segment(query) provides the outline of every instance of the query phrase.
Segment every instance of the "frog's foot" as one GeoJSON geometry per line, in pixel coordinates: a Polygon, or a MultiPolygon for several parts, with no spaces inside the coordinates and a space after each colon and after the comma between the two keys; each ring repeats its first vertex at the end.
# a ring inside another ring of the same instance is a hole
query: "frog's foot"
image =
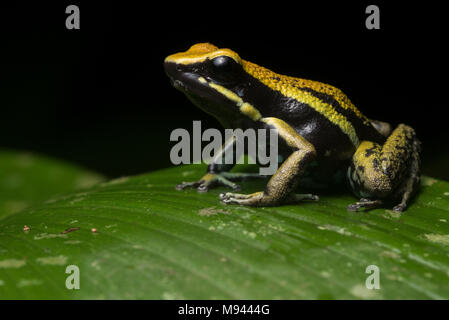
{"type": "Polygon", "coordinates": [[[381,200],[372,200],[364,198],[361,198],[360,201],[350,205],[347,208],[348,211],[356,212],[360,209],[363,208],[366,210],[377,208],[383,205],[385,203],[381,200]]]}
{"type": "Polygon", "coordinates": [[[186,188],[197,188],[197,192],[207,192],[211,188],[218,185],[222,185],[230,188],[236,191],[241,189],[240,186],[232,181],[239,181],[254,178],[263,178],[265,177],[255,173],[235,173],[223,172],[219,174],[208,173],[202,177],[199,181],[189,182],[183,182],[175,187],[178,190],[182,190],[186,188]]]}
{"type": "Polygon", "coordinates": [[[228,204],[235,204],[253,206],[273,206],[278,205],[281,203],[287,203],[296,202],[304,200],[311,200],[316,201],[320,199],[317,195],[309,194],[292,194],[287,197],[287,199],[280,201],[268,196],[262,191],[250,194],[228,193],[221,193],[219,196],[223,203],[228,204]]]}
{"type": "Polygon", "coordinates": [[[219,197],[223,203],[228,204],[236,204],[252,206],[261,206],[263,201],[264,196],[264,192],[257,192],[255,193],[250,194],[228,193],[220,193],[219,197]]]}
{"type": "MultiPolygon", "coordinates": [[[[385,203],[381,200],[370,200],[362,198],[360,201],[354,204],[349,205],[347,208],[348,211],[352,211],[355,212],[359,210],[357,209],[363,208],[366,210],[368,210],[380,207],[385,203]]],[[[401,203],[393,207],[392,210],[396,212],[403,212],[407,207],[407,203],[405,202],[401,202],[401,203]]]]}
{"type": "Polygon", "coordinates": [[[407,205],[403,203],[402,203],[400,204],[399,204],[393,207],[393,211],[398,212],[403,212],[407,207],[407,205]]]}

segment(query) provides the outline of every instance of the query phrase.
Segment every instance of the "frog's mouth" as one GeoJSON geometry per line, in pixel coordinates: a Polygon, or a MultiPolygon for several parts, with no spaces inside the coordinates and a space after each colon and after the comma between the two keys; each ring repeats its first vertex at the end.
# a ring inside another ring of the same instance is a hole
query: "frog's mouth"
{"type": "Polygon", "coordinates": [[[186,87],[183,82],[179,80],[175,80],[171,78],[170,79],[170,80],[173,86],[177,89],[181,91],[187,91],[186,87]]]}
{"type": "Polygon", "coordinates": [[[174,87],[182,92],[198,107],[207,113],[213,116],[223,124],[223,121],[232,122],[238,122],[240,115],[239,109],[237,108],[236,103],[212,87],[214,85],[209,81],[199,75],[183,68],[184,67],[170,62],[164,64],[166,73],[169,78],[171,83],[174,87]]]}
{"type": "Polygon", "coordinates": [[[210,95],[210,90],[208,82],[204,81],[205,82],[200,82],[197,75],[191,73],[182,73],[175,76],[174,77],[170,75],[169,76],[172,86],[184,93],[184,94],[197,96],[204,99],[214,99],[210,95]]]}
{"type": "Polygon", "coordinates": [[[189,70],[184,70],[184,67],[172,62],[165,62],[164,65],[165,71],[170,80],[171,84],[177,89],[185,93],[191,93],[198,95],[207,90],[203,86],[203,84],[198,82],[198,77],[194,73],[187,71],[189,70]]]}

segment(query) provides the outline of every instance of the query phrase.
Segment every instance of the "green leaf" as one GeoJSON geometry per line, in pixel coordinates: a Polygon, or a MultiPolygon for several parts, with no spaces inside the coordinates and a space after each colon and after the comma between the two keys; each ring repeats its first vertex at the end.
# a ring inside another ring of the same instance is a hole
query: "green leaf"
{"type": "MultiPolygon", "coordinates": [[[[178,182],[198,179],[205,170],[204,166],[192,165],[172,168],[134,177],[116,179],[84,191],[55,198],[0,219],[0,298],[119,299],[402,299],[449,299],[449,183],[424,177],[421,192],[407,211],[401,214],[383,209],[356,213],[347,211],[345,206],[357,200],[347,191],[332,191],[321,195],[320,202],[306,202],[274,208],[253,208],[220,204],[217,195],[227,189],[219,188],[201,194],[194,190],[176,191],[173,186],[178,182]],[[68,290],[65,286],[67,265],[77,265],[80,271],[80,290],[68,290]],[[380,271],[380,290],[370,290],[365,287],[368,275],[365,271],[368,265],[376,265],[380,271]],[[23,225],[31,226],[31,230],[24,232],[23,225]]],[[[262,190],[265,180],[242,183],[244,193],[262,190]]]]}
{"type": "Polygon", "coordinates": [[[89,187],[105,179],[99,175],[80,168],[79,167],[46,157],[25,152],[17,152],[0,150],[0,218],[7,215],[21,210],[30,205],[47,199],[54,194],[70,192],[77,189],[89,187]]]}

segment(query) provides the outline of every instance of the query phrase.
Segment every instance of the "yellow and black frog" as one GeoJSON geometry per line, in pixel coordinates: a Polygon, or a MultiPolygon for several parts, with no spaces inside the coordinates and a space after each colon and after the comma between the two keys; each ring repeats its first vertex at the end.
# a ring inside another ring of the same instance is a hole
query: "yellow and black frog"
{"type": "MultiPolygon", "coordinates": [[[[335,172],[345,170],[352,190],[360,200],[348,206],[348,210],[355,211],[361,208],[370,209],[394,202],[396,211],[404,211],[420,181],[420,144],[412,127],[400,123],[394,130],[388,123],[369,119],[358,110],[341,90],[323,83],[278,74],[241,58],[237,53],[229,49],[221,49],[209,43],[199,43],[182,52],[168,56],[164,62],[165,71],[175,87],[182,91],[197,106],[215,117],[227,128],[277,129],[281,153],[285,160],[268,182],[264,191],[248,194],[233,193],[229,192],[220,194],[221,202],[253,206],[273,206],[305,199],[319,200],[317,196],[310,194],[296,194],[294,190],[307,169],[311,167],[320,178],[333,176],[335,172]]],[[[206,191],[211,187],[219,184],[239,189],[233,181],[250,177],[255,174],[229,173],[232,165],[211,161],[206,174],[198,181],[181,183],[177,188],[195,187],[200,191],[206,191]]],[[[232,147],[236,139],[229,139],[221,150],[232,147]]]]}

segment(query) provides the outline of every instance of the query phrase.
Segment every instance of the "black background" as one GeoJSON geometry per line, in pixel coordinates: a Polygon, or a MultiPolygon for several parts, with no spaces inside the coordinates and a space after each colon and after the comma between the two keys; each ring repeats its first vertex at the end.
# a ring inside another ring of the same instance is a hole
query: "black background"
{"type": "Polygon", "coordinates": [[[169,141],[170,132],[179,126],[191,130],[193,120],[203,120],[203,127],[220,127],[217,121],[196,108],[179,92],[171,87],[163,69],[164,56],[187,49],[196,42],[208,42],[235,50],[243,58],[280,73],[325,82],[341,88],[361,111],[369,117],[394,124],[407,123],[415,128],[423,144],[424,173],[449,179],[448,119],[446,115],[447,104],[446,51],[447,33],[445,29],[443,8],[436,3],[393,3],[355,1],[350,3],[291,1],[252,2],[212,1],[155,2],[144,5],[127,1],[122,3],[100,2],[95,4],[76,1],[49,5],[25,3],[0,7],[0,148],[28,150],[70,161],[112,177],[139,173],[170,166],[169,151],[173,143],[169,141]],[[81,12],[81,30],[65,29],[65,9],[68,4],[77,4],[81,12]],[[365,26],[365,9],[371,3],[380,7],[380,30],[367,30],[365,26]]]}

